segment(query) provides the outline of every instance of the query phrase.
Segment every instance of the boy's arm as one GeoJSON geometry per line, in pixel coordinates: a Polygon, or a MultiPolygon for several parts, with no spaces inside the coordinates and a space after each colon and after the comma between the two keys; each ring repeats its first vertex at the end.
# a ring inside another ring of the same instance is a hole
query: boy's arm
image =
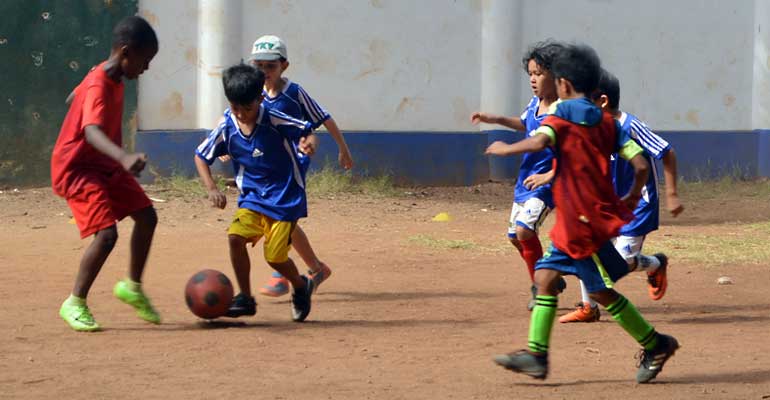
{"type": "Polygon", "coordinates": [[[328,118],[323,124],[338,146],[339,152],[338,159],[340,166],[347,171],[353,167],[353,160],[350,151],[342,133],[333,118],[328,118]]]}
{"type": "Polygon", "coordinates": [[[213,206],[222,209],[226,207],[227,198],[218,188],[212,176],[208,162],[203,159],[200,155],[196,154],[194,157],[194,161],[196,166],[197,171],[202,182],[208,193],[209,200],[211,201],[213,206]]]}
{"type": "Polygon", "coordinates": [[[516,117],[509,117],[487,113],[481,112],[474,112],[471,116],[471,122],[474,126],[481,122],[500,125],[519,131],[525,131],[526,129],[520,118],[516,117]]]}
{"type": "Polygon", "coordinates": [[[494,142],[486,149],[485,154],[490,155],[506,156],[524,153],[529,153],[542,151],[550,145],[555,144],[556,132],[549,126],[545,125],[541,125],[538,129],[533,132],[531,136],[512,144],[508,144],[501,141],[494,142]]]}
{"type": "Polygon", "coordinates": [[[648,162],[641,152],[639,152],[628,160],[634,169],[635,172],[633,185],[629,191],[621,200],[632,210],[636,208],[641,197],[641,192],[647,181],[650,167],[648,162]]]}
{"type": "Polygon", "coordinates": [[[685,210],[678,196],[677,185],[677,162],[674,150],[670,148],[663,157],[664,175],[665,180],[666,200],[668,211],[675,217],[685,210]]]}
{"type": "Polygon", "coordinates": [[[71,104],[73,100],[75,95],[75,91],[73,90],[67,97],[65,100],[65,103],[66,105],[70,105],[71,104]]]}
{"type": "Polygon", "coordinates": [[[129,153],[109,139],[105,133],[96,125],[87,125],[84,129],[85,138],[88,143],[100,152],[120,163],[123,168],[137,177],[144,168],[146,164],[147,158],[146,154],[142,153],[129,153]]]}

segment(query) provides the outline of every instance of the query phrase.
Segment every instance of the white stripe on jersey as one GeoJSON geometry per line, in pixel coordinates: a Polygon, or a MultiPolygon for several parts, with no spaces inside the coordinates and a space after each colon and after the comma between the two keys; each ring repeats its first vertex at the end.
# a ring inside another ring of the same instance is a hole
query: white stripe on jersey
{"type": "Polygon", "coordinates": [[[224,120],[221,124],[210,133],[206,140],[205,140],[199,145],[197,149],[200,154],[204,156],[207,161],[213,161],[214,157],[214,153],[216,150],[217,146],[225,140],[225,129],[226,123],[224,120]]]}
{"type": "Polygon", "coordinates": [[[654,133],[641,121],[635,119],[631,121],[631,130],[634,137],[639,143],[646,150],[652,155],[657,158],[669,145],[664,139],[654,133]]]}
{"type": "Polygon", "coordinates": [[[271,123],[276,126],[281,125],[286,125],[293,126],[300,129],[305,129],[305,122],[288,116],[288,115],[282,113],[278,114],[278,112],[271,109],[269,111],[269,115],[271,123]]]}
{"type": "Polygon", "coordinates": [[[323,119],[326,113],[302,88],[298,86],[298,92],[300,101],[308,111],[310,117],[313,123],[317,123],[319,121],[323,119]]]}
{"type": "Polygon", "coordinates": [[[293,175],[294,179],[298,186],[305,190],[305,186],[301,176],[299,166],[296,159],[296,154],[294,148],[286,138],[283,143],[286,150],[292,162],[293,166],[293,175]]]}
{"type": "Polygon", "coordinates": [[[243,194],[243,188],[242,188],[245,169],[246,168],[242,165],[241,165],[237,174],[235,178],[235,182],[240,193],[243,194]]]}

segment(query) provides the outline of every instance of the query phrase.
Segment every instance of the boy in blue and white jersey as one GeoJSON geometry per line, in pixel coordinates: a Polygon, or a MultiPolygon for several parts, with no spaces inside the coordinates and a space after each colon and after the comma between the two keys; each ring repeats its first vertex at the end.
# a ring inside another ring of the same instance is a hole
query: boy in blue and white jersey
{"type": "MultiPolygon", "coordinates": [[[[642,197],[634,211],[635,219],[621,228],[620,235],[615,240],[615,248],[627,262],[631,271],[637,270],[646,271],[648,280],[648,293],[651,299],[659,300],[666,294],[668,258],[663,254],[648,256],[640,254],[646,235],[658,229],[659,225],[659,198],[657,180],[658,176],[654,160],[663,160],[666,189],[666,201],[669,212],[675,217],[684,210],[677,193],[677,172],[675,152],[668,142],[656,134],[643,122],[633,115],[619,110],[620,87],[618,79],[606,70],[602,74],[598,90],[591,98],[595,103],[618,120],[624,132],[643,148],[645,157],[651,166],[648,179],[642,191],[642,197]]],[[[612,161],[613,182],[617,194],[621,196],[629,192],[634,178],[633,169],[628,162],[614,155],[612,161]]],[[[560,317],[559,322],[593,322],[599,320],[598,307],[587,295],[582,281],[583,303],[578,305],[575,311],[560,317]]]]}
{"type": "Polygon", "coordinates": [[[228,68],[223,75],[224,90],[230,105],[219,124],[196,150],[195,164],[213,205],[223,209],[226,205],[226,197],[218,189],[212,177],[209,166],[220,156],[228,155],[232,160],[236,183],[240,192],[238,199],[238,209],[228,231],[230,255],[240,292],[235,298],[226,316],[235,317],[256,314],[256,303],[251,293],[250,280],[250,261],[246,246],[255,243],[264,235],[264,256],[269,265],[288,279],[293,288],[292,301],[292,320],[303,322],[310,312],[314,282],[307,277],[299,274],[293,261],[288,257],[291,233],[299,219],[307,216],[307,207],[304,176],[300,169],[297,150],[312,156],[317,145],[317,138],[311,131],[311,124],[291,117],[262,105],[262,88],[264,84],[264,73],[251,66],[242,64],[228,68]]]}
{"type": "MultiPolygon", "coordinates": [[[[518,177],[515,187],[514,196],[507,237],[520,253],[527,266],[531,281],[533,299],[527,307],[531,310],[534,305],[535,288],[534,283],[534,265],[544,254],[537,233],[545,218],[554,206],[552,198],[550,183],[539,183],[533,180],[552,169],[553,153],[549,148],[539,152],[523,154],[518,177]],[[538,186],[532,189],[533,183],[538,186]]],[[[477,111],[471,115],[471,122],[476,125],[480,122],[502,125],[518,131],[525,131],[528,136],[534,133],[548,113],[549,107],[558,100],[555,84],[550,68],[553,57],[564,47],[559,42],[545,41],[532,45],[522,59],[523,66],[529,77],[533,97],[519,118],[495,115],[477,111]]],[[[560,289],[564,289],[564,281],[560,280],[560,289]]]]}
{"type": "MultiPolygon", "coordinates": [[[[314,129],[324,126],[335,141],[339,150],[338,160],[341,167],[347,170],[353,167],[353,161],[347,144],[337,124],[328,112],[324,109],[298,84],[282,76],[289,66],[287,47],[283,40],[273,35],[266,35],[259,38],[254,42],[248,62],[259,69],[265,74],[264,98],[263,103],[292,117],[309,121],[314,129]]],[[[331,269],[319,259],[301,227],[297,226],[292,233],[292,245],[309,268],[309,275],[314,281],[316,288],[331,275],[331,269]]],[[[288,281],[276,271],[265,286],[260,289],[260,293],[267,296],[278,297],[288,293],[288,281]]],[[[310,158],[301,152],[298,154],[303,177],[309,167],[310,158]]]]}

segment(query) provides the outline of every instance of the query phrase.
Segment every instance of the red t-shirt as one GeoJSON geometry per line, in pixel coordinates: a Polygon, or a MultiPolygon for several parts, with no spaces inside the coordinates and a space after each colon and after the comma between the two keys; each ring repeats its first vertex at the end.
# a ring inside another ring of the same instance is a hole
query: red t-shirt
{"type": "Polygon", "coordinates": [[[551,127],[556,133],[556,173],[552,188],[556,212],[556,223],[550,234],[554,246],[576,260],[590,256],[609,240],[617,236],[621,227],[633,219],[633,214],[620,200],[613,187],[610,165],[610,155],[615,152],[618,144],[618,138],[614,118],[605,112],[600,122],[593,126],[581,125],[553,115],[546,117],[542,124],[551,127]]]}
{"type": "Polygon", "coordinates": [[[121,167],[119,163],[97,150],[86,141],[84,128],[89,125],[97,125],[117,146],[122,146],[122,132],[121,128],[124,96],[124,85],[122,81],[116,82],[107,76],[103,62],[92,69],[74,91],[74,97],[63,123],[51,158],[51,171],[52,185],[55,193],[62,196],[66,194],[72,172],[82,169],[109,172],[121,167]]]}

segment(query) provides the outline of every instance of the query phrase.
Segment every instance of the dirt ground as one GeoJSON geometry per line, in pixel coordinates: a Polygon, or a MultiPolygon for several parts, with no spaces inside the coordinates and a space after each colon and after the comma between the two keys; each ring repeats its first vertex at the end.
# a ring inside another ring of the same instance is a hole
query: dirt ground
{"type": "MultiPolygon", "coordinates": [[[[119,243],[91,290],[89,303],[104,332],[88,334],[72,332],[58,316],[58,308],[71,289],[77,265],[87,240],[80,240],[65,203],[46,189],[4,190],[0,197],[0,264],[6,277],[0,280],[3,303],[0,324],[0,398],[120,398],[382,399],[770,399],[770,260],[744,264],[691,264],[679,262],[673,251],[667,296],[657,303],[648,299],[642,274],[628,276],[617,286],[660,331],[676,336],[683,346],[652,385],[635,384],[637,344],[604,312],[598,324],[556,325],[552,336],[550,377],[544,382],[516,375],[493,364],[491,356],[526,346],[529,315],[525,307],[530,292],[525,265],[504,239],[512,189],[508,185],[490,184],[472,188],[416,189],[398,198],[375,198],[349,195],[311,199],[311,217],[301,222],[321,258],[333,268],[333,275],[313,298],[313,310],[307,323],[291,323],[288,299],[258,297],[258,315],[252,318],[216,323],[199,322],[186,308],[182,292],[187,279],[197,270],[214,267],[232,276],[224,232],[234,209],[234,193],[226,211],[211,209],[203,199],[170,198],[167,193],[150,191],[151,196],[167,200],[156,204],[160,221],[145,278],[145,288],[165,319],[160,327],[144,323],[111,295],[112,285],[126,273],[131,222],[121,222],[119,243]],[[438,212],[449,212],[452,222],[430,221],[438,212]],[[732,277],[734,285],[716,285],[723,274],[732,277]]],[[[662,228],[649,239],[725,234],[731,223],[770,222],[770,202],[767,197],[735,199],[727,195],[687,203],[687,213],[675,221],[664,216],[662,228]]],[[[258,245],[252,253],[252,283],[258,288],[270,275],[258,245]]],[[[560,314],[566,313],[580,296],[576,280],[568,277],[569,286],[560,299],[560,314]]]]}

